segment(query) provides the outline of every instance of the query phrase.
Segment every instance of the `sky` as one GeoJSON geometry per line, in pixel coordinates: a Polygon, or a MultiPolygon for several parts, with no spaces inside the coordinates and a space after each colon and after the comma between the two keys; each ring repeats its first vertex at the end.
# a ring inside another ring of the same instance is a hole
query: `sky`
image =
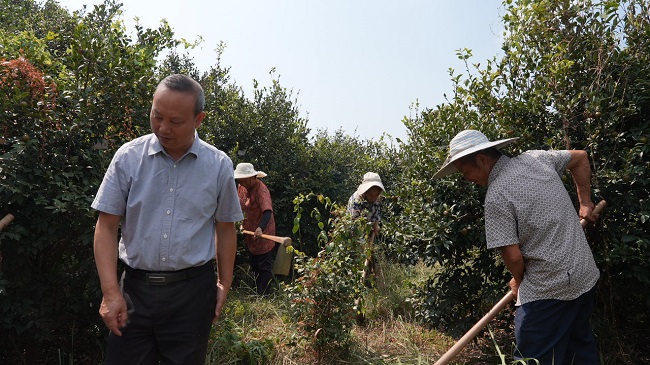
{"type": "MultiPolygon", "coordinates": [[[[331,134],[340,129],[357,138],[378,140],[384,133],[407,142],[408,131],[402,122],[403,118],[416,115],[415,104],[421,110],[445,103],[444,94],[450,95],[452,90],[449,68],[466,75],[464,65],[456,56],[457,50],[467,48],[472,50],[471,62],[485,64],[485,61],[501,54],[503,26],[501,20],[504,11],[500,0],[194,0],[123,0],[123,19],[128,32],[134,34],[135,17],[145,28],[156,28],[164,18],[174,31],[176,37],[194,41],[201,37],[203,41],[198,48],[187,51],[200,71],[207,71],[216,64],[216,46],[222,41],[226,47],[221,58],[222,67],[230,67],[231,80],[242,87],[247,97],[252,98],[253,80],[257,80],[260,87],[270,86],[273,78],[279,78],[280,85],[291,92],[302,117],[309,119],[307,125],[312,131],[325,129],[331,134]]],[[[72,11],[102,3],[102,0],[58,0],[61,5],[72,11]]]]}

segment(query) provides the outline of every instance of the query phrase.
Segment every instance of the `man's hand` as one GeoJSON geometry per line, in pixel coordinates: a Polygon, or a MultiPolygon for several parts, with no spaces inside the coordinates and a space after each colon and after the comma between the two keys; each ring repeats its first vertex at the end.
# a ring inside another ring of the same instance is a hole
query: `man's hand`
{"type": "Polygon", "coordinates": [[[125,299],[120,293],[109,297],[105,296],[102,298],[102,302],[100,306],[99,313],[108,329],[118,336],[122,335],[120,329],[125,327],[128,320],[127,305],[125,299]]]}
{"type": "Polygon", "coordinates": [[[581,202],[579,212],[579,217],[580,219],[584,219],[591,223],[595,223],[596,222],[598,218],[598,214],[593,214],[594,205],[593,202],[589,201],[585,203],[581,202]]]}
{"type": "Polygon", "coordinates": [[[509,286],[514,296],[515,301],[516,300],[518,296],[519,283],[513,278],[512,278],[509,283],[509,286]]]}
{"type": "Polygon", "coordinates": [[[121,336],[120,328],[124,327],[128,321],[127,305],[117,282],[118,230],[121,220],[121,216],[100,212],[95,229],[94,242],[94,256],[100,280],[103,295],[102,302],[100,306],[99,313],[107,327],[116,335],[121,336]]]}
{"type": "Polygon", "coordinates": [[[258,227],[257,227],[254,233],[254,237],[256,238],[260,238],[262,236],[263,232],[262,228],[258,227]]]}
{"type": "Polygon", "coordinates": [[[575,182],[578,199],[580,204],[579,213],[579,218],[594,223],[598,217],[592,214],[594,206],[591,200],[591,190],[590,186],[591,182],[591,171],[589,159],[586,151],[582,150],[570,150],[571,160],[567,163],[566,167],[571,173],[575,182]]]}
{"type": "Polygon", "coordinates": [[[218,284],[217,282],[216,304],[214,316],[212,323],[215,323],[220,316],[222,311],[222,309],[226,301],[226,298],[229,291],[229,289],[226,289],[223,284],[219,282],[218,284]]]}

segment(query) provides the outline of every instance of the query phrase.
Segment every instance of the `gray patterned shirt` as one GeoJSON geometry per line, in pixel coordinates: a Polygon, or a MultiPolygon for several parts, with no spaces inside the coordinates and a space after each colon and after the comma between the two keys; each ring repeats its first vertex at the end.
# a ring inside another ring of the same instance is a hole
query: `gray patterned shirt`
{"type": "Polygon", "coordinates": [[[497,162],[490,174],[485,202],[485,218],[487,247],[491,249],[508,245],[519,244],[525,263],[525,271],[518,295],[518,304],[544,299],[572,300],[591,289],[599,278],[599,272],[581,226],[574,206],[561,180],[561,176],[571,157],[569,151],[529,151],[512,158],[503,155],[497,162]]]}

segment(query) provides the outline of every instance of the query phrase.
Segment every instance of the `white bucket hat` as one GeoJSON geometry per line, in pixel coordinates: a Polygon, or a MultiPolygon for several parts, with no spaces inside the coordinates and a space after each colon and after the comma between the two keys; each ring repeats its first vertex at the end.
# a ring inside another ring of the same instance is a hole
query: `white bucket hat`
{"type": "Polygon", "coordinates": [[[356,191],[357,195],[361,195],[368,191],[371,187],[376,186],[382,189],[382,191],[386,191],[383,185],[380,176],[376,173],[372,172],[368,172],[364,175],[363,180],[356,191]]]}
{"type": "Polygon", "coordinates": [[[239,163],[236,167],[234,171],[234,178],[239,179],[251,177],[255,176],[258,178],[262,178],[268,175],[262,171],[256,171],[251,163],[239,163]]]}
{"type": "Polygon", "coordinates": [[[464,130],[456,135],[449,143],[449,155],[443,165],[433,176],[433,178],[440,178],[457,171],[457,170],[452,163],[457,160],[463,157],[478,151],[490,148],[494,148],[498,149],[505,146],[518,139],[518,137],[500,140],[492,142],[482,133],[476,130],[464,130]]]}

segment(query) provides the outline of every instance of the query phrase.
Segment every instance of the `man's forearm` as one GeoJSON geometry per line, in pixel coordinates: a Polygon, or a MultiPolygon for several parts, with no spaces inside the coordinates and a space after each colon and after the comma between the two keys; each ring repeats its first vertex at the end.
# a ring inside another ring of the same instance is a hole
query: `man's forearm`
{"type": "Polygon", "coordinates": [[[588,205],[592,204],[591,197],[591,191],[590,187],[591,181],[591,172],[589,160],[586,151],[582,150],[571,150],[571,159],[566,167],[571,173],[575,183],[578,197],[581,205],[588,205]]]}
{"type": "Polygon", "coordinates": [[[262,230],[266,229],[267,226],[270,220],[272,213],[272,211],[271,210],[267,210],[263,212],[262,217],[258,225],[258,227],[262,229],[262,230]]]}
{"type": "Polygon", "coordinates": [[[505,246],[501,248],[501,253],[505,264],[507,268],[510,272],[515,280],[519,284],[523,279],[525,270],[525,266],[522,254],[518,244],[514,244],[516,245],[505,246]]]}
{"type": "Polygon", "coordinates": [[[118,245],[117,238],[119,222],[121,217],[108,215],[101,212],[95,228],[94,241],[94,256],[103,294],[107,296],[120,292],[117,280],[117,249],[118,245]]]}
{"type": "Polygon", "coordinates": [[[234,265],[237,247],[235,226],[233,222],[218,222],[216,230],[217,242],[217,253],[216,257],[218,270],[218,278],[219,282],[225,289],[229,290],[232,285],[234,265]]]}

